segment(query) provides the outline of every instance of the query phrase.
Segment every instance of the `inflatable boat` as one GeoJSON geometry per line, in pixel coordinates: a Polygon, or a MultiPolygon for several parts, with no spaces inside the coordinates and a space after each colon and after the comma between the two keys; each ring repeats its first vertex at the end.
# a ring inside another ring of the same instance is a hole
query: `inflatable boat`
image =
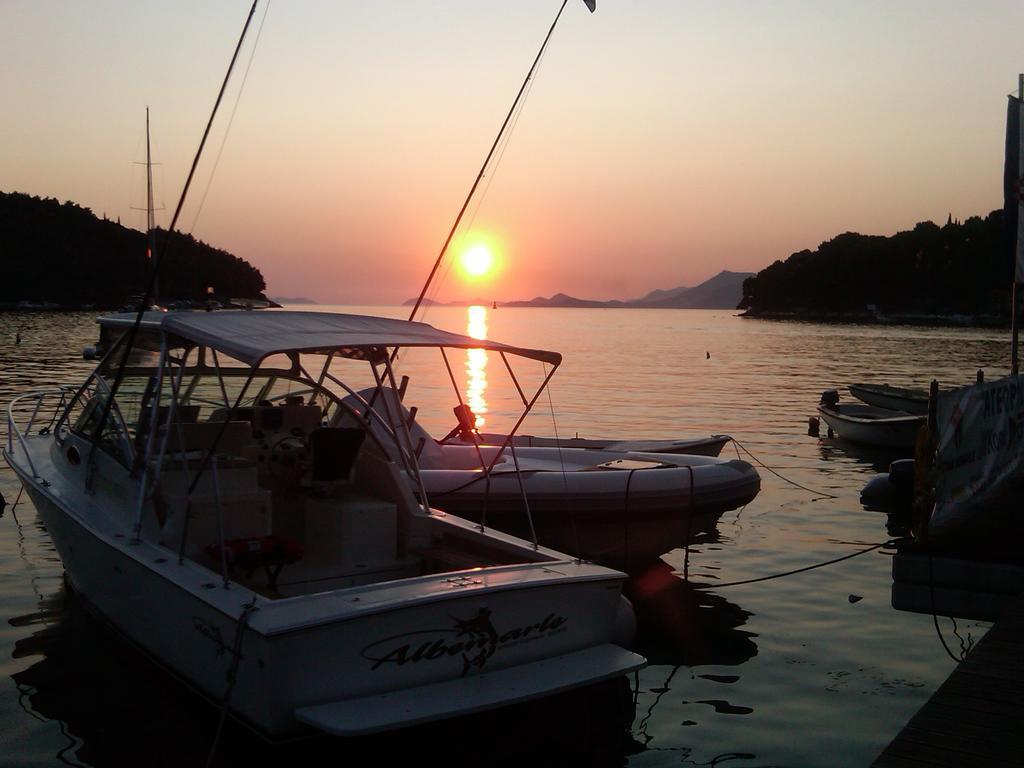
{"type": "Polygon", "coordinates": [[[508,532],[516,532],[588,559],[622,568],[653,561],[667,551],[685,544],[693,534],[708,527],[724,512],[748,504],[760,490],[760,478],[755,468],[743,460],[694,455],[511,445],[454,445],[438,442],[421,427],[393,390],[372,388],[346,398],[349,409],[371,410],[373,429],[388,431],[387,414],[399,415],[416,449],[422,487],[413,489],[433,507],[508,532]]]}

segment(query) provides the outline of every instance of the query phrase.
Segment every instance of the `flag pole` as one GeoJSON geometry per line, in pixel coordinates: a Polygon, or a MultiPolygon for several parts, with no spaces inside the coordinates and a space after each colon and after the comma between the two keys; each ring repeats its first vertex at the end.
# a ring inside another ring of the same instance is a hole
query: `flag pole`
{"type": "MultiPolygon", "coordinates": [[[[1015,263],[1014,278],[1012,288],[1011,311],[1011,375],[1017,376],[1019,372],[1018,344],[1019,334],[1018,291],[1018,271],[1015,263]]],[[[1018,99],[1024,103],[1024,74],[1018,74],[1018,99]]],[[[1018,232],[1014,237],[1019,238],[1020,221],[1018,221],[1018,232]]]]}

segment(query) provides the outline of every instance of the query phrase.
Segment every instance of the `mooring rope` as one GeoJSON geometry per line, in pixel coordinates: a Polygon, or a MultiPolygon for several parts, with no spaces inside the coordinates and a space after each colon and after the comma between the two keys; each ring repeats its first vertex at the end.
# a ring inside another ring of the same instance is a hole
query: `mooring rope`
{"type": "Polygon", "coordinates": [[[860,556],[884,547],[895,545],[899,539],[890,539],[890,540],[872,545],[865,549],[823,562],[776,574],[731,582],[722,583],[694,584],[689,585],[696,590],[708,590],[764,582],[794,575],[818,569],[860,556]]]}
{"type": "Polygon", "coordinates": [[[241,652],[245,629],[251,614],[257,610],[256,605],[257,594],[253,593],[252,599],[244,605],[236,626],[236,632],[231,650],[232,659],[226,674],[227,687],[222,698],[219,719],[214,739],[209,752],[206,763],[207,768],[211,768],[219,745],[227,715],[230,701],[237,679],[237,673],[241,658],[241,652]]]}
{"type": "Polygon", "coordinates": [[[742,449],[753,461],[763,468],[787,483],[801,489],[820,497],[831,499],[835,499],[840,498],[836,495],[810,488],[787,478],[772,468],[765,464],[735,438],[730,436],[730,439],[738,449],[742,449]]]}
{"type": "Polygon", "coordinates": [[[944,650],[951,659],[958,664],[964,661],[967,654],[973,645],[973,638],[966,646],[963,639],[958,633],[954,617],[949,617],[954,623],[954,632],[960,640],[961,648],[961,653],[959,657],[952,651],[946,641],[939,625],[935,604],[935,585],[933,567],[933,554],[930,546],[927,551],[930,605],[934,628],[944,650]]]}

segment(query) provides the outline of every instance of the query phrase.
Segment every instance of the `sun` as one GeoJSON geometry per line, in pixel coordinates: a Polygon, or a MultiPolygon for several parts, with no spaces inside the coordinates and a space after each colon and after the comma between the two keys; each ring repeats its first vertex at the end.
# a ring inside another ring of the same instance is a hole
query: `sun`
{"type": "Polygon", "coordinates": [[[466,249],[461,256],[461,265],[466,274],[473,277],[483,277],[491,271],[494,261],[493,255],[489,247],[484,244],[477,244],[466,249]]]}

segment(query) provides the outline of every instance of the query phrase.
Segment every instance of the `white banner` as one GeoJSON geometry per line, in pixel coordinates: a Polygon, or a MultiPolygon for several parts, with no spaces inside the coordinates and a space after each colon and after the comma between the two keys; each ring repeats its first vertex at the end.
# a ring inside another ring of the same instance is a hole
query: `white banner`
{"type": "Polygon", "coordinates": [[[1024,475],[1024,376],[1010,376],[1002,379],[939,393],[937,407],[937,453],[934,468],[936,476],[935,491],[935,507],[929,526],[935,530],[954,526],[965,520],[973,509],[995,499],[1006,490],[1009,482],[1024,475]]]}

